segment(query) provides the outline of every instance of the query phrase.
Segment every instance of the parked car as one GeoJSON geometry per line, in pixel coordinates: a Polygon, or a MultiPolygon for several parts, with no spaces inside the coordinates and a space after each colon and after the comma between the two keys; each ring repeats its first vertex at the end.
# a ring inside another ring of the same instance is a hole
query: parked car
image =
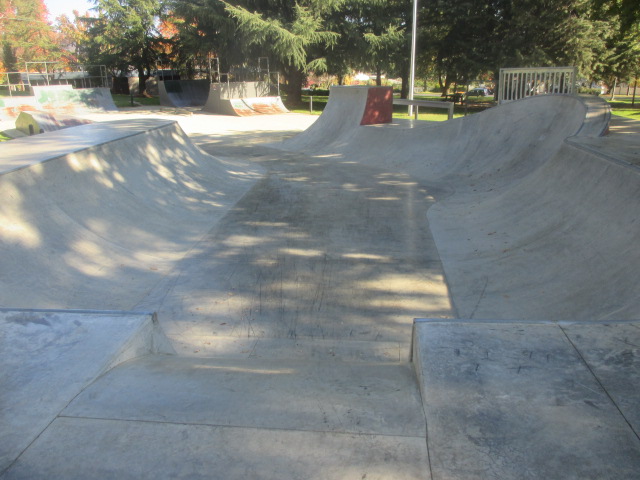
{"type": "Polygon", "coordinates": [[[476,87],[468,92],[466,96],[487,96],[491,95],[491,93],[488,88],[482,87],[476,87]]]}

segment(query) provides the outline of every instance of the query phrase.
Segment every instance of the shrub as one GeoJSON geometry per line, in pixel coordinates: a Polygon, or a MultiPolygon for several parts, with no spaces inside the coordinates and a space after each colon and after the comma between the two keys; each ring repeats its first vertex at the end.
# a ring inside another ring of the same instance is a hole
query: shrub
{"type": "Polygon", "coordinates": [[[579,87],[578,89],[578,93],[581,94],[593,95],[597,96],[601,94],[601,89],[599,88],[579,87]]]}

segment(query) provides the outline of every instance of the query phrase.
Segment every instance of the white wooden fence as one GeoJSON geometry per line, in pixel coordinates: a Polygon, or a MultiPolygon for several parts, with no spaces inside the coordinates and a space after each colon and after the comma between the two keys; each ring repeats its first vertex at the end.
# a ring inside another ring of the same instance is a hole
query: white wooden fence
{"type": "Polygon", "coordinates": [[[499,81],[498,98],[499,103],[504,103],[535,95],[546,94],[575,94],[577,70],[576,67],[555,67],[537,68],[506,68],[500,69],[499,81]]]}

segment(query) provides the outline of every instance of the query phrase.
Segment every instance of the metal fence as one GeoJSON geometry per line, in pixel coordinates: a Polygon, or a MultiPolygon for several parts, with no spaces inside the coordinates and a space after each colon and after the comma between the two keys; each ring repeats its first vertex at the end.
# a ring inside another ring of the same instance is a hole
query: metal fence
{"type": "Polygon", "coordinates": [[[68,66],[53,62],[25,62],[25,71],[13,72],[0,72],[0,96],[32,95],[31,86],[72,85],[77,88],[111,87],[106,67],[102,65],[76,65],[68,66]]]}
{"type": "Polygon", "coordinates": [[[499,103],[503,103],[512,101],[531,96],[545,94],[574,94],[576,89],[577,67],[555,67],[537,68],[506,68],[500,69],[499,80],[498,99],[499,103]]]}

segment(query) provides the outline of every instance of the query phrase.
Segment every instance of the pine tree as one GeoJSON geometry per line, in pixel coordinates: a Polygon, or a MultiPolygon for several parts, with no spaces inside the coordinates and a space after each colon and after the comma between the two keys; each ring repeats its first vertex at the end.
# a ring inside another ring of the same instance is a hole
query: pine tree
{"type": "Polygon", "coordinates": [[[237,22],[238,30],[245,44],[258,46],[269,52],[269,56],[281,65],[287,82],[289,102],[296,103],[301,101],[301,87],[309,71],[324,71],[327,67],[326,57],[320,53],[336,44],[339,38],[338,34],[325,28],[325,19],[339,4],[339,0],[306,0],[298,2],[282,2],[275,0],[259,0],[255,1],[237,2],[223,1],[226,11],[237,22]]]}

